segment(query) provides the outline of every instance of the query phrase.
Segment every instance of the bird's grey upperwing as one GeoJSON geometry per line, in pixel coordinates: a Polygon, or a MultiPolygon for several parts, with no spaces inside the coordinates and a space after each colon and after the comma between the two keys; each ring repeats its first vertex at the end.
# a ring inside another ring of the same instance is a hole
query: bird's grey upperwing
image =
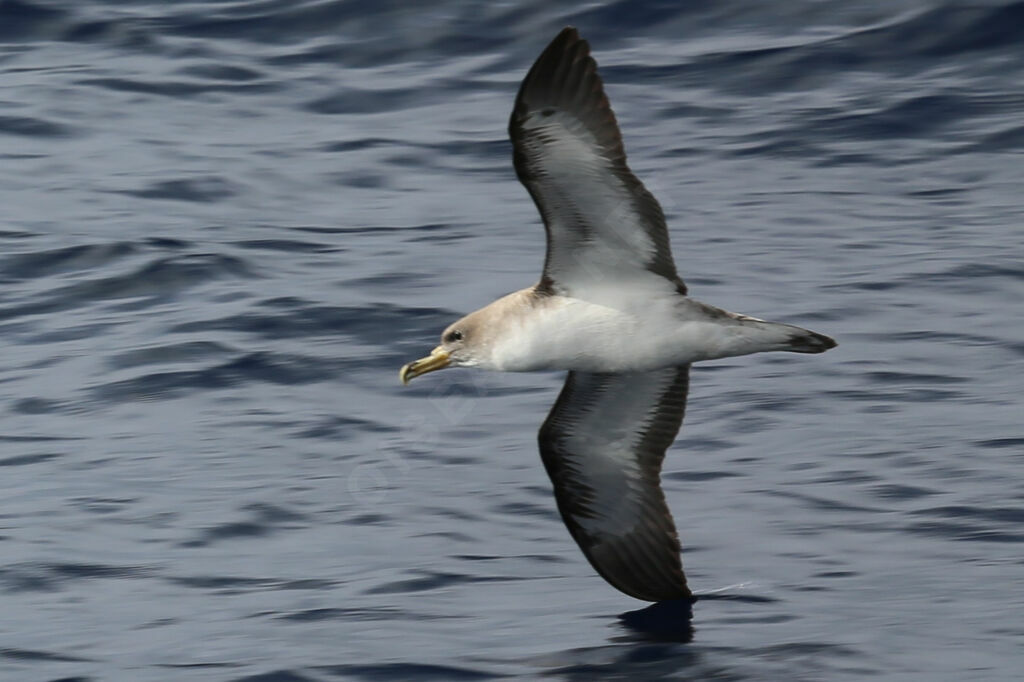
{"type": "Polygon", "coordinates": [[[675,527],[660,486],[660,471],[665,452],[678,433],[684,414],[689,380],[689,365],[639,373],[603,374],[570,371],[560,395],[538,435],[543,463],[553,483],[559,511],[570,532],[594,568],[614,587],[635,598],[653,601],[690,597],[680,558],[680,546],[675,527]]]}
{"type": "Polygon", "coordinates": [[[667,279],[680,293],[686,293],[672,259],[664,217],[658,202],[628,168],[622,138],[587,43],[569,26],[550,43],[533,65],[519,89],[509,126],[515,169],[539,209],[547,232],[547,253],[540,287],[563,293],[596,280],[611,281],[633,279],[643,272],[667,279]]]}

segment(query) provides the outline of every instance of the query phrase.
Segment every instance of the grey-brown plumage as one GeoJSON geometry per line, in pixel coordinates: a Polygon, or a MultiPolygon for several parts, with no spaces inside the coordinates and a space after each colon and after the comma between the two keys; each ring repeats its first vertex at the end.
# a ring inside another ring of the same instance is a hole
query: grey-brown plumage
{"type": "Polygon", "coordinates": [[[564,522],[594,568],[613,586],[635,598],[658,601],[690,597],[680,558],[680,542],[660,485],[661,462],[681,426],[687,397],[690,363],[769,351],[820,353],[836,345],[832,339],[803,328],[725,311],[689,298],[674,265],[663,215],[657,202],[628,168],[620,133],[586,42],[571,28],[564,29],[541,54],[520,87],[509,125],[517,174],[538,207],[547,233],[547,251],[540,284],[507,295],[449,325],[431,355],[406,364],[399,372],[402,382],[447,367],[473,367],[503,371],[569,370],[565,385],[539,434],[540,451],[564,522]]]}
{"type": "MultiPolygon", "coordinates": [[[[608,281],[635,279],[638,271],[668,280],[681,295],[687,290],[676,272],[661,206],[628,168],[622,138],[587,43],[574,28],[565,28],[535,61],[520,87],[509,126],[517,175],[537,204],[548,235],[548,249],[539,294],[551,290],[565,295],[591,285],[595,278],[608,281]]],[[[682,570],[677,532],[660,487],[660,465],[682,422],[687,393],[689,365],[643,373],[613,374],[570,372],[560,396],[539,433],[540,452],[553,484],[561,516],[593,567],[614,587],[636,598],[654,601],[691,596],[682,570]]]]}
{"type": "Polygon", "coordinates": [[[676,437],[682,423],[688,390],[689,365],[641,373],[605,374],[570,372],[558,399],[538,435],[542,460],[554,485],[556,499],[562,518],[593,567],[613,586],[632,597],[653,601],[690,597],[680,558],[680,545],[674,523],[660,486],[660,469],[666,450],[676,437]]]}
{"type": "Polygon", "coordinates": [[[591,282],[595,276],[612,279],[619,272],[632,275],[637,266],[671,281],[680,293],[687,293],[672,258],[664,215],[657,201],[628,168],[622,138],[587,43],[573,27],[563,29],[538,58],[521,84],[509,124],[515,170],[539,209],[548,235],[548,248],[540,288],[565,293],[591,282]]]}

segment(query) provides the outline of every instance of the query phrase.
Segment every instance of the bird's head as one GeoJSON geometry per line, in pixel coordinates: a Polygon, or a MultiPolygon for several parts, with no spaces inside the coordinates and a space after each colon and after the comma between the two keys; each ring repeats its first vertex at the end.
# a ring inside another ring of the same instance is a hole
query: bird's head
{"type": "Polygon", "coordinates": [[[441,336],[440,343],[428,356],[406,364],[400,369],[400,378],[403,384],[420,375],[448,367],[473,366],[479,363],[478,353],[481,347],[479,329],[479,325],[475,324],[474,315],[468,315],[445,329],[441,336]]]}

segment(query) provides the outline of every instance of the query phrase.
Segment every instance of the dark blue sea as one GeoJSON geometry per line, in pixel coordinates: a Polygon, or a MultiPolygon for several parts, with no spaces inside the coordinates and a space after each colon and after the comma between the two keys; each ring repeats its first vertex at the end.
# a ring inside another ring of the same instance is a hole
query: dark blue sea
{"type": "Polygon", "coordinates": [[[0,681],[256,682],[550,680],[1021,680],[1024,664],[1024,2],[1003,0],[599,1],[557,6],[536,0],[484,3],[345,0],[0,0],[0,681]],[[538,278],[545,248],[537,212],[514,175],[505,127],[519,81],[543,47],[568,23],[592,43],[635,170],[665,207],[678,268],[695,298],[742,313],[811,327],[841,343],[825,356],[756,355],[696,366],[685,427],[665,461],[664,487],[679,528],[687,577],[699,600],[688,613],[653,614],[597,577],[562,526],[534,438],[563,380],[559,373],[506,375],[450,370],[400,386],[398,367],[430,350],[450,321],[538,278]]]}

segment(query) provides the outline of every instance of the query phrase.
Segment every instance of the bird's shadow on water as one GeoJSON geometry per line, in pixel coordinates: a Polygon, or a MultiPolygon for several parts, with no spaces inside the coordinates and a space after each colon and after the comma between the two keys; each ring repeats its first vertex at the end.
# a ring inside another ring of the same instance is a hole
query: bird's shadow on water
{"type": "Polygon", "coordinates": [[[616,679],[693,679],[691,672],[702,668],[702,654],[685,646],[694,636],[692,606],[695,600],[684,599],[654,603],[644,608],[619,614],[615,624],[619,632],[610,638],[610,643],[601,646],[577,648],[556,652],[537,662],[544,671],[544,676],[567,680],[616,679]]]}
{"type": "MultiPolygon", "coordinates": [[[[693,607],[699,598],[658,602],[641,609],[621,613],[616,617],[618,633],[609,639],[610,644],[560,651],[539,662],[546,676],[567,680],[614,679],[742,680],[748,677],[740,671],[731,670],[703,647],[689,646],[694,640],[693,607]]],[[[699,601],[737,601],[749,603],[761,603],[775,601],[770,598],[746,595],[715,593],[700,596],[699,601]]]]}
{"type": "Polygon", "coordinates": [[[693,614],[693,605],[697,600],[693,598],[657,602],[644,608],[619,614],[618,619],[627,634],[617,639],[624,641],[667,643],[688,643],[693,640],[694,629],[692,624],[693,614]]]}
{"type": "Polygon", "coordinates": [[[625,633],[615,638],[614,641],[627,642],[670,643],[683,644],[690,643],[693,639],[695,630],[692,623],[694,604],[698,602],[725,601],[743,602],[752,604],[771,603],[775,599],[756,595],[715,592],[684,599],[656,602],[644,608],[619,614],[618,621],[625,633]]]}

